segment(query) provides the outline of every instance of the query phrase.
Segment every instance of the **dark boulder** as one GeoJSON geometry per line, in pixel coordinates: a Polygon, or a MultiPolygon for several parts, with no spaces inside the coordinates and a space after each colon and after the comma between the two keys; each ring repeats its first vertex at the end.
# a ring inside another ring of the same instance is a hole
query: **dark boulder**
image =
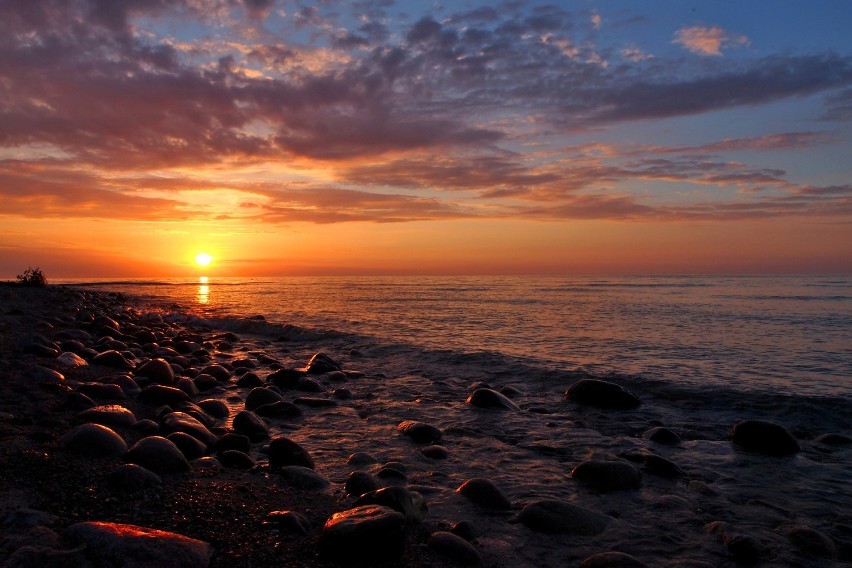
{"type": "Polygon", "coordinates": [[[641,402],[636,396],[619,385],[610,382],[597,379],[581,379],[570,386],[564,394],[564,399],[578,403],[608,409],[631,409],[639,407],[641,402]]]}

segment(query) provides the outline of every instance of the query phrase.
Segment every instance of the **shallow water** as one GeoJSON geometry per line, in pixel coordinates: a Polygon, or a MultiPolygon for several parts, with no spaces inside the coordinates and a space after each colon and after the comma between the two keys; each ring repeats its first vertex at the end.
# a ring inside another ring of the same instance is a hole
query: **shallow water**
{"type": "MultiPolygon", "coordinates": [[[[652,566],[677,566],[702,559],[714,566],[736,566],[733,555],[706,527],[718,521],[761,544],[765,565],[829,567],[839,562],[801,550],[784,534],[785,526],[807,526],[830,536],[848,560],[852,545],[851,509],[852,447],[822,445],[815,439],[826,432],[851,435],[849,282],[841,279],[710,278],[572,279],[561,278],[450,279],[287,279],[240,283],[153,283],[106,284],[106,288],[146,297],[173,322],[236,331],[244,342],[216,356],[223,361],[262,351],[289,367],[303,367],[314,352],[323,351],[366,375],[337,384],[322,378],[328,392],[341,385],[352,390],[353,398],[329,409],[306,409],[302,421],[271,421],[274,434],[285,434],[307,448],[345,506],[350,500],[341,489],[353,466],[346,464],[349,454],[366,451],[377,459],[370,472],[390,461],[405,463],[409,487],[423,493],[429,506],[428,530],[445,530],[458,520],[471,519],[477,531],[477,545],[489,566],[575,566],[586,556],[611,549],[629,553],[652,566]],[[522,505],[537,498],[570,501],[613,517],[609,527],[597,537],[538,534],[513,521],[522,505]],[[636,462],[649,453],[672,460],[684,474],[670,479],[644,467],[639,489],[600,494],[568,477],[573,466],[590,457],[636,462]],[[799,439],[803,451],[791,457],[778,458],[742,453],[728,440],[732,425],[744,419],[768,419],[786,426],[799,439]],[[567,402],[561,394],[587,370],[629,387],[643,402],[637,410],[604,411],[567,402]],[[454,492],[459,485],[471,477],[487,477],[514,503],[511,513],[488,513],[454,492]],[[403,420],[421,420],[443,430],[447,460],[428,459],[396,427],[403,420]],[[520,412],[478,409],[464,403],[472,384],[517,388],[520,412]],[[642,434],[658,424],[669,427],[684,439],[679,446],[665,446],[643,439],[642,434]]],[[[241,410],[248,390],[232,385],[219,396],[230,397],[233,412],[241,410]]],[[[262,449],[254,448],[255,459],[264,460],[262,449]]]]}

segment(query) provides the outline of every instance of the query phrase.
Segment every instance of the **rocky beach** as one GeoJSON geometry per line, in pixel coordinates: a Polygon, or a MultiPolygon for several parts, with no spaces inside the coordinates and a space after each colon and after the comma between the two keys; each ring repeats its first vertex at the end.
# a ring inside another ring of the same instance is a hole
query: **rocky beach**
{"type": "Polygon", "coordinates": [[[4,285],[0,295],[0,564],[10,566],[441,566],[724,567],[746,565],[832,567],[852,563],[852,462],[852,413],[847,398],[749,394],[725,389],[701,391],[652,380],[569,371],[531,373],[530,369],[436,350],[416,350],[292,323],[272,324],[261,315],[217,327],[180,306],[144,302],[118,294],[63,286],[32,288],[4,285]]]}

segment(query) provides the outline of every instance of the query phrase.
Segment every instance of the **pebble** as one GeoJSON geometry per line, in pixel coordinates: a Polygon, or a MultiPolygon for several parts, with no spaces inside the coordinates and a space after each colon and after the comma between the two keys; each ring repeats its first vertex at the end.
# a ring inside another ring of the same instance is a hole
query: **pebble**
{"type": "Polygon", "coordinates": [[[123,491],[132,492],[138,491],[143,489],[160,485],[163,481],[157,474],[137,464],[121,464],[112,470],[108,476],[109,483],[115,488],[123,491]]]}
{"type": "Polygon", "coordinates": [[[283,396],[274,390],[261,387],[253,388],[247,396],[245,402],[245,409],[254,411],[261,406],[285,400],[283,396]]]}
{"type": "Polygon", "coordinates": [[[85,382],[79,384],[75,390],[95,399],[110,400],[124,400],[127,398],[123,390],[117,384],[107,384],[95,382],[85,382]]]}
{"type": "Polygon", "coordinates": [[[577,465],[570,473],[571,478],[596,491],[605,492],[634,489],[640,485],[642,480],[641,472],[632,464],[620,461],[597,460],[593,459],[584,461],[577,465]]]}
{"type": "Polygon", "coordinates": [[[190,465],[187,459],[177,446],[169,440],[160,436],[150,436],[141,439],[128,450],[124,458],[126,462],[139,465],[159,474],[187,472],[191,469],[190,465]]]}
{"type": "Polygon", "coordinates": [[[676,478],[683,477],[685,474],[679,466],[670,460],[654,454],[648,453],[644,453],[642,457],[643,466],[647,472],[658,476],[670,478],[676,478]]]}
{"type": "Polygon", "coordinates": [[[278,471],[283,481],[292,487],[305,490],[320,490],[328,487],[331,483],[324,476],[311,469],[301,466],[293,465],[283,467],[278,471]]]}
{"type": "Polygon", "coordinates": [[[829,433],[818,436],[814,441],[821,444],[836,446],[847,445],[852,444],[852,437],[841,434],[829,433]]]}
{"type": "Polygon", "coordinates": [[[237,385],[241,387],[251,388],[260,387],[265,383],[256,373],[252,372],[247,372],[242,375],[239,378],[236,382],[237,385]]]}
{"type": "Polygon", "coordinates": [[[303,392],[318,393],[324,392],[325,390],[324,386],[320,382],[313,378],[304,376],[299,378],[298,382],[295,389],[303,392]]]}
{"type": "Polygon", "coordinates": [[[580,568],[648,568],[648,565],[625,553],[614,551],[608,551],[588,557],[581,562],[580,568]]]}
{"type": "Polygon", "coordinates": [[[760,420],[748,420],[737,423],[733,428],[731,436],[735,447],[746,452],[756,453],[774,456],[786,456],[794,454],[800,451],[799,444],[786,428],[772,422],[760,420]]]}
{"type": "Polygon", "coordinates": [[[252,457],[246,453],[238,450],[225,450],[218,454],[218,459],[222,466],[229,468],[240,469],[251,469],[257,464],[252,457]]]}
{"type": "Polygon", "coordinates": [[[472,478],[461,484],[455,491],[479,506],[487,509],[498,510],[509,510],[511,507],[511,502],[496,485],[488,479],[480,478],[472,478]]]}
{"type": "Polygon", "coordinates": [[[224,419],[228,417],[230,413],[227,405],[219,399],[206,399],[197,402],[197,405],[207,414],[216,419],[224,419]]]}
{"type": "Polygon", "coordinates": [[[126,359],[121,353],[113,349],[110,349],[98,354],[92,359],[92,363],[104,366],[128,370],[133,368],[133,364],[126,359]]]}
{"type": "Polygon", "coordinates": [[[300,380],[304,375],[304,371],[297,369],[283,368],[274,372],[267,376],[267,380],[279,388],[287,390],[296,388],[300,380]]]}
{"type": "Polygon", "coordinates": [[[636,396],[619,385],[610,382],[597,379],[581,379],[569,387],[564,394],[565,399],[577,403],[609,409],[631,409],[639,407],[641,402],[636,396]]]}
{"type": "Polygon", "coordinates": [[[70,392],[63,402],[62,406],[67,409],[74,410],[82,410],[96,406],[96,403],[88,396],[82,393],[74,391],[75,392],[70,392]]]}
{"type": "Polygon", "coordinates": [[[63,385],[65,382],[65,376],[55,370],[40,366],[34,366],[29,372],[30,378],[40,384],[54,385],[63,385]]]}
{"type": "Polygon", "coordinates": [[[439,531],[432,534],[427,542],[428,546],[440,554],[464,565],[479,565],[483,562],[480,555],[470,542],[451,532],[439,531]]]}
{"type": "Polygon", "coordinates": [[[517,405],[504,395],[496,391],[489,388],[478,388],[466,400],[466,404],[481,408],[486,408],[506,410],[512,410],[519,411],[520,409],[517,405]]]}
{"type": "Polygon", "coordinates": [[[304,515],[293,511],[272,511],[268,513],[264,522],[268,525],[273,525],[282,533],[294,535],[307,535],[310,531],[310,523],[304,515]]]}
{"type": "Polygon", "coordinates": [[[175,377],[174,372],[171,366],[165,359],[159,358],[155,358],[144,363],[137,367],[134,373],[137,377],[142,377],[149,380],[146,382],[151,382],[164,385],[172,385],[175,381],[175,377]]]}
{"type": "Polygon", "coordinates": [[[341,365],[331,357],[324,353],[316,353],[310,360],[306,368],[306,373],[317,375],[334,371],[338,371],[342,370],[341,365]]]}
{"type": "Polygon", "coordinates": [[[201,392],[194,380],[186,377],[182,377],[175,382],[175,387],[185,392],[188,396],[193,397],[198,396],[201,392]]]}
{"type": "Polygon", "coordinates": [[[445,459],[448,457],[448,453],[445,447],[438,445],[430,445],[424,447],[420,449],[421,454],[426,457],[432,459],[445,459]]]}
{"type": "Polygon", "coordinates": [[[518,520],[530,529],[540,532],[553,533],[569,533],[587,536],[594,536],[604,531],[612,519],[607,515],[578,506],[566,501],[548,500],[542,500],[527,504],[520,513],[518,520]]]}
{"type": "Polygon", "coordinates": [[[397,429],[403,434],[409,437],[416,443],[428,443],[439,442],[442,437],[442,432],[438,428],[426,423],[409,420],[405,420],[398,424],[397,429]]]}
{"type": "Polygon", "coordinates": [[[259,407],[254,411],[257,415],[262,417],[289,420],[297,419],[303,417],[304,413],[299,407],[292,403],[284,400],[269,404],[265,404],[259,407]]]}
{"type": "Polygon", "coordinates": [[[411,491],[404,487],[398,486],[392,486],[378,489],[364,493],[354,502],[355,506],[370,505],[379,505],[391,508],[403,514],[407,522],[414,523],[422,521],[427,511],[427,506],[421,494],[411,491]]]}
{"type": "Polygon", "coordinates": [[[236,450],[247,454],[251,448],[251,441],[247,436],[230,432],[224,434],[216,440],[215,449],[218,452],[222,452],[230,450],[236,450]]]}
{"type": "Polygon", "coordinates": [[[86,544],[85,554],[96,566],[122,566],[126,567],[159,566],[179,566],[183,568],[208,568],[212,555],[212,548],[208,543],[175,533],[132,525],[103,522],[84,522],[69,526],[63,533],[63,537],[74,544],[86,544]]]}
{"type": "Polygon", "coordinates": [[[134,379],[128,375],[116,375],[105,379],[104,380],[105,383],[115,384],[119,386],[125,394],[125,395],[132,396],[138,395],[141,391],[140,387],[134,379]]]}
{"type": "Polygon", "coordinates": [[[321,554],[335,560],[362,562],[378,562],[399,557],[403,550],[405,534],[405,520],[402,514],[388,507],[372,505],[365,505],[333,514],[323,526],[318,543],[321,554]]]}
{"type": "Polygon", "coordinates": [[[452,525],[451,532],[463,538],[468,541],[473,541],[476,536],[476,531],[472,522],[467,520],[463,520],[452,525]]]}
{"type": "Polygon", "coordinates": [[[82,420],[107,426],[120,428],[132,426],[136,422],[136,418],[132,411],[119,405],[105,405],[101,406],[96,406],[85,410],[76,415],[82,420]]]}
{"type": "Polygon", "coordinates": [[[274,471],[286,466],[296,465],[310,469],[314,469],[314,461],[306,449],[296,442],[284,436],[279,436],[272,439],[269,445],[268,455],[270,469],[274,471]]]}
{"type": "Polygon", "coordinates": [[[243,410],[236,414],[233,420],[233,428],[235,433],[246,435],[253,441],[260,441],[269,438],[269,428],[263,420],[252,411],[243,410]]]}
{"type": "Polygon", "coordinates": [[[159,384],[155,384],[143,388],[139,395],[139,401],[152,406],[158,406],[165,405],[174,407],[185,401],[189,401],[190,397],[183,391],[174,387],[159,384]]]}
{"type": "Polygon", "coordinates": [[[197,459],[203,456],[207,453],[207,446],[202,442],[189,434],[178,431],[167,435],[165,438],[174,443],[189,461],[197,459]]]}
{"type": "Polygon", "coordinates": [[[70,352],[65,352],[58,355],[56,359],[56,363],[61,366],[71,369],[89,365],[86,361],[74,353],[70,352]]]}
{"type": "Polygon", "coordinates": [[[664,427],[656,427],[647,431],[643,434],[643,438],[650,440],[657,443],[668,445],[677,445],[681,443],[681,438],[676,433],[669,429],[664,427]]]}
{"type": "Polygon", "coordinates": [[[361,471],[352,471],[349,475],[345,483],[344,488],[347,494],[358,497],[366,493],[379,489],[383,486],[376,477],[367,472],[361,471]]]}
{"type": "Polygon", "coordinates": [[[201,373],[210,375],[216,378],[218,382],[227,383],[231,376],[231,372],[223,366],[218,364],[216,365],[210,365],[202,369],[201,373]]]}
{"type": "Polygon", "coordinates": [[[372,464],[377,463],[377,459],[371,455],[363,452],[357,452],[350,455],[347,459],[347,465],[359,466],[368,465],[372,464]]]}
{"type": "Polygon", "coordinates": [[[61,440],[61,444],[65,449],[75,453],[96,456],[122,456],[127,450],[127,444],[116,432],[109,428],[99,424],[87,423],[79,426],[64,435],[61,440]]]}
{"type": "Polygon", "coordinates": [[[162,418],[162,427],[167,432],[183,432],[195,438],[203,443],[206,447],[211,448],[216,444],[217,438],[203,423],[194,417],[184,412],[173,412],[166,415],[162,418]]]}

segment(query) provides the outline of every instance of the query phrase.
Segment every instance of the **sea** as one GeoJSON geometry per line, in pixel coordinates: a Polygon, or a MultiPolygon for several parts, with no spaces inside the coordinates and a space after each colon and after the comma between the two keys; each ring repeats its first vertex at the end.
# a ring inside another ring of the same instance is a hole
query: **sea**
{"type": "Polygon", "coordinates": [[[798,395],[852,397],[852,276],[555,276],[363,277],[243,278],[213,277],[121,280],[69,280],[60,282],[114,291],[168,305],[225,327],[243,319],[261,316],[271,324],[296,326],[307,331],[337,334],[481,358],[484,364],[492,364],[497,356],[540,368],[582,371],[598,375],[619,374],[696,387],[725,387],[737,390],[798,395]]]}

